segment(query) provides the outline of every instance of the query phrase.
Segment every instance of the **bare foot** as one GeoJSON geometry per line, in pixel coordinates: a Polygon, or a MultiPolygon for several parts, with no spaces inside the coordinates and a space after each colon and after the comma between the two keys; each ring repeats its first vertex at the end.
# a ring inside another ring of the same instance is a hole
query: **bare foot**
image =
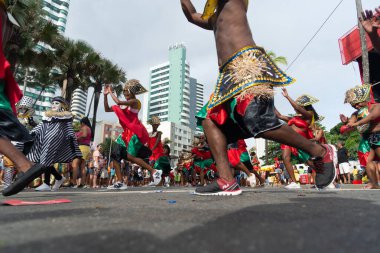
{"type": "Polygon", "coordinates": [[[369,183],[363,188],[366,189],[380,189],[380,186],[378,185],[374,185],[370,183],[369,183]]]}

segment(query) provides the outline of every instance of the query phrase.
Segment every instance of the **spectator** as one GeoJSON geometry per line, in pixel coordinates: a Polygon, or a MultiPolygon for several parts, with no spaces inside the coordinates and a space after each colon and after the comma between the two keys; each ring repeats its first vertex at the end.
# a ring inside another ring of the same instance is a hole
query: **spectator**
{"type": "Polygon", "coordinates": [[[348,152],[347,150],[344,146],[344,142],[340,141],[337,143],[338,151],[338,156],[339,172],[344,184],[349,184],[351,183],[350,174],[350,165],[348,162],[348,152]]]}

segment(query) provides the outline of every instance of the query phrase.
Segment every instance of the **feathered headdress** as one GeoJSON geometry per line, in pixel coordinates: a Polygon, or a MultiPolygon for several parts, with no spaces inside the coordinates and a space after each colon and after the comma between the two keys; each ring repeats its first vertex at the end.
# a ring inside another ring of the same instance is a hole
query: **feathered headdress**
{"type": "Polygon", "coordinates": [[[157,116],[152,116],[148,122],[148,124],[153,125],[159,125],[160,123],[160,118],[157,116]]]}
{"type": "Polygon", "coordinates": [[[345,98],[344,103],[349,103],[352,105],[367,101],[369,98],[371,87],[370,85],[365,84],[361,86],[357,86],[347,91],[346,94],[345,98]]]}
{"type": "Polygon", "coordinates": [[[127,81],[124,86],[124,90],[128,90],[130,92],[136,95],[142,94],[148,91],[141,85],[140,81],[139,81],[135,79],[130,79],[132,80],[127,81]]]}
{"type": "Polygon", "coordinates": [[[309,95],[305,94],[303,95],[298,98],[297,97],[296,103],[301,106],[305,107],[306,106],[312,105],[318,102],[319,102],[319,100],[309,95]]]}

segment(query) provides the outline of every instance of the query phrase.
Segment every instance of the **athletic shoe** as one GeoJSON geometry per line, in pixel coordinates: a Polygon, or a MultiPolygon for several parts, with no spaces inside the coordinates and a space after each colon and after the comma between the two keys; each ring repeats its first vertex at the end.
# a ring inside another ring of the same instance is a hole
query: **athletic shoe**
{"type": "Polygon", "coordinates": [[[248,177],[247,180],[252,188],[256,186],[256,176],[254,174],[250,174],[252,175],[248,177]]]}
{"type": "Polygon", "coordinates": [[[285,189],[290,190],[297,189],[301,189],[301,187],[299,183],[291,182],[290,184],[284,187],[285,189]]]}
{"type": "Polygon", "coordinates": [[[59,189],[66,179],[65,177],[61,177],[63,178],[60,180],[55,180],[55,182],[51,190],[53,191],[57,191],[59,189]]]}
{"type": "Polygon", "coordinates": [[[119,182],[116,182],[116,183],[112,185],[107,187],[107,189],[112,190],[125,190],[129,187],[123,183],[119,182]]]}
{"type": "Polygon", "coordinates": [[[325,145],[321,145],[326,149],[326,153],[324,157],[312,158],[315,168],[317,174],[316,175],[316,184],[317,188],[321,189],[326,187],[330,185],[330,184],[334,182],[336,176],[336,172],[333,160],[334,155],[334,151],[330,145],[325,145]]]}
{"type": "Polygon", "coordinates": [[[35,191],[51,191],[51,190],[50,186],[45,183],[43,183],[43,184],[36,188],[35,191]]]}
{"type": "Polygon", "coordinates": [[[204,187],[197,187],[194,193],[197,195],[212,196],[236,196],[241,194],[242,192],[236,180],[234,180],[231,182],[227,182],[226,180],[219,178],[212,183],[204,187]]]}

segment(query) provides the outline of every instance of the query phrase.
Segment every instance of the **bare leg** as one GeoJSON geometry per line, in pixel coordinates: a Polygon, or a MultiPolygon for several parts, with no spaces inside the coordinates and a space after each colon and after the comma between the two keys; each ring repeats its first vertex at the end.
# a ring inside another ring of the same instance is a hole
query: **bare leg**
{"type": "Polygon", "coordinates": [[[367,160],[366,172],[368,177],[370,181],[366,186],[365,188],[368,189],[378,189],[380,188],[378,184],[376,173],[376,165],[373,161],[375,157],[375,154],[380,153],[380,148],[378,148],[375,150],[371,149],[370,153],[367,160]]]}
{"type": "Polygon", "coordinates": [[[120,164],[119,162],[114,161],[113,165],[114,163],[114,165],[116,177],[116,181],[119,182],[123,182],[123,178],[122,176],[120,164]]]}
{"type": "Polygon", "coordinates": [[[14,163],[17,170],[21,172],[26,172],[29,168],[33,166],[34,164],[26,158],[24,154],[17,149],[10,141],[4,138],[0,137],[0,153],[4,154],[6,156],[14,163]]]}
{"type": "Polygon", "coordinates": [[[313,157],[322,157],[327,153],[324,147],[309,140],[297,133],[287,125],[282,125],[281,127],[273,130],[267,131],[259,135],[258,137],[267,139],[271,140],[287,145],[291,146],[304,151],[313,157]]]}
{"type": "Polygon", "coordinates": [[[201,169],[200,174],[200,184],[203,186],[205,184],[204,179],[204,171],[205,170],[201,169]]]}
{"type": "Polygon", "coordinates": [[[150,165],[146,163],[143,159],[132,156],[129,153],[127,156],[127,160],[140,166],[144,169],[148,170],[152,175],[155,171],[150,165]]]}
{"type": "Polygon", "coordinates": [[[203,120],[202,125],[209,144],[210,148],[215,160],[220,178],[221,178],[229,182],[233,181],[234,179],[233,175],[230,169],[227,153],[227,142],[225,137],[221,130],[217,127],[213,121],[208,119],[203,120]]]}
{"type": "Polygon", "coordinates": [[[81,159],[80,168],[81,166],[81,183],[82,185],[86,185],[87,183],[87,174],[86,161],[83,159],[81,159]]]}
{"type": "Polygon", "coordinates": [[[297,181],[295,177],[294,171],[293,167],[291,163],[291,150],[289,149],[285,149],[283,150],[282,151],[282,156],[284,164],[289,176],[291,177],[292,181],[296,183],[297,181]]]}
{"type": "Polygon", "coordinates": [[[71,178],[72,185],[77,185],[77,180],[79,172],[79,168],[81,165],[81,160],[83,159],[79,158],[77,158],[73,160],[72,165],[72,172],[73,170],[72,176],[72,180],[71,178]]]}

